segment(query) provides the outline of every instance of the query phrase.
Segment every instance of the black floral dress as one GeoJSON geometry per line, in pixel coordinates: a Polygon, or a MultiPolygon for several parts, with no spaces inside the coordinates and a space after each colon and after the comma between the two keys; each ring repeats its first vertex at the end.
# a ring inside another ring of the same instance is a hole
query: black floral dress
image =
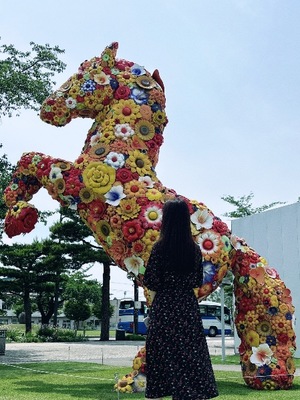
{"type": "Polygon", "coordinates": [[[146,342],[146,361],[147,383],[145,396],[150,399],[173,395],[173,400],[191,400],[208,399],[218,396],[218,392],[211,363],[207,344],[203,329],[198,303],[194,293],[193,288],[201,286],[203,273],[201,251],[197,256],[197,266],[195,272],[180,276],[170,273],[164,275],[159,271],[163,259],[156,244],[151,254],[144,277],[144,284],[147,288],[156,292],[150,312],[150,322],[146,342]]]}

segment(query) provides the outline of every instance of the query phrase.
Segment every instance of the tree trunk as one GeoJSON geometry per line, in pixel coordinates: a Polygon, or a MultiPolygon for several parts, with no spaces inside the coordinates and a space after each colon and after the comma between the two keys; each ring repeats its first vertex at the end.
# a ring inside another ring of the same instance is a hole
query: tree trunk
{"type": "Polygon", "coordinates": [[[24,292],[24,299],[23,297],[24,303],[25,321],[25,331],[26,333],[30,333],[32,328],[31,319],[31,305],[30,294],[28,289],[25,289],[24,292]]]}
{"type": "Polygon", "coordinates": [[[54,299],[51,297],[48,302],[48,310],[45,311],[42,303],[43,302],[38,299],[37,298],[37,303],[38,309],[41,314],[41,324],[42,326],[46,326],[49,325],[49,324],[54,312],[54,299]]]}
{"type": "Polygon", "coordinates": [[[58,322],[57,315],[58,317],[59,299],[59,284],[60,286],[59,277],[59,273],[57,272],[56,280],[55,285],[54,301],[53,318],[53,326],[55,326],[56,327],[58,322]]]}
{"type": "Polygon", "coordinates": [[[101,320],[101,331],[100,340],[103,341],[108,341],[109,339],[110,317],[110,311],[109,313],[110,307],[109,295],[110,289],[110,263],[106,262],[104,263],[103,264],[103,274],[102,297],[101,320]]]}

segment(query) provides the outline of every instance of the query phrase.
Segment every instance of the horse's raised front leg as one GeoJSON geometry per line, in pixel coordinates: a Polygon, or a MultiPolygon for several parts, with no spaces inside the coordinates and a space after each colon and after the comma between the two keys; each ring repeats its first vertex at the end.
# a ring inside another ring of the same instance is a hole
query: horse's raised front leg
{"type": "Polygon", "coordinates": [[[293,327],[293,319],[294,309],[290,292],[274,268],[270,267],[265,259],[261,257],[239,238],[236,242],[236,253],[233,260],[234,288],[236,310],[235,325],[241,341],[239,349],[243,377],[247,385],[255,389],[287,389],[291,387],[295,370],[293,355],[296,348],[295,339],[295,333],[293,327]]]}
{"type": "Polygon", "coordinates": [[[66,205],[67,201],[59,196],[61,183],[59,177],[63,170],[72,168],[71,163],[65,161],[60,159],[55,159],[41,153],[29,152],[31,153],[24,153],[18,163],[10,183],[4,192],[4,200],[8,208],[5,220],[5,231],[8,236],[11,237],[24,233],[29,233],[34,227],[38,219],[38,211],[34,206],[28,203],[41,187],[44,187],[54,199],[58,200],[62,205],[66,205]]]}

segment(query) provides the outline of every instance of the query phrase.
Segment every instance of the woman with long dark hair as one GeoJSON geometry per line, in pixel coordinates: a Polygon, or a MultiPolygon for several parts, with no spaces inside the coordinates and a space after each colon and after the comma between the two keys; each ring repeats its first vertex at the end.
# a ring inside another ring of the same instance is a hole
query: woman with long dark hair
{"type": "Polygon", "coordinates": [[[160,238],[153,248],[149,259],[144,277],[144,284],[148,289],[156,292],[150,311],[150,320],[146,342],[146,360],[147,376],[146,399],[160,399],[166,396],[172,396],[172,400],[195,400],[210,399],[219,395],[218,393],[204,333],[198,304],[193,288],[201,286],[203,277],[202,256],[199,246],[194,242],[191,231],[189,208],[185,201],[177,199],[166,202],[163,208],[163,217],[160,238]]]}

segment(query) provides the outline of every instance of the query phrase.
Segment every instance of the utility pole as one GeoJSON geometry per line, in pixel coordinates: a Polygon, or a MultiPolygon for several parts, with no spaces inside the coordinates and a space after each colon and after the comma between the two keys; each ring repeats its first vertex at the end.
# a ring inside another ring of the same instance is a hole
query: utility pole
{"type": "Polygon", "coordinates": [[[138,288],[138,283],[137,285],[136,279],[133,280],[134,284],[134,320],[133,333],[138,334],[138,316],[140,306],[139,308],[138,306],[139,297],[138,288]]]}

